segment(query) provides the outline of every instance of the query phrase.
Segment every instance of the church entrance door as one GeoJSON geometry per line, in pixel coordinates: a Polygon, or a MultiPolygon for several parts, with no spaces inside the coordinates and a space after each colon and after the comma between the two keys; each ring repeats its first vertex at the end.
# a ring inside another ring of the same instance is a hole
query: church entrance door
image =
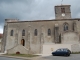
{"type": "Polygon", "coordinates": [[[25,46],[25,40],[23,38],[21,41],[21,45],[25,46]]]}

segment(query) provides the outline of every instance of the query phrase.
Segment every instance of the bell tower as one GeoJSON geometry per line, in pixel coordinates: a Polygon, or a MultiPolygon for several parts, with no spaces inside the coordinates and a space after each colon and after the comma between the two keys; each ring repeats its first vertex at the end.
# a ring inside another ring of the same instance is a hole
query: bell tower
{"type": "Polygon", "coordinates": [[[58,19],[71,19],[71,14],[70,5],[58,5],[60,6],[55,6],[55,18],[58,19]]]}

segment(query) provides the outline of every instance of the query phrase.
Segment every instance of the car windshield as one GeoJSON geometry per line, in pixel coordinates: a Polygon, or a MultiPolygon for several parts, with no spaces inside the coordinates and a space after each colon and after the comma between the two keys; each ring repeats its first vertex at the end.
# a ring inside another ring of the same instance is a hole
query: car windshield
{"type": "Polygon", "coordinates": [[[55,51],[59,52],[57,51],[63,51],[67,52],[67,49],[59,49],[55,51]]]}

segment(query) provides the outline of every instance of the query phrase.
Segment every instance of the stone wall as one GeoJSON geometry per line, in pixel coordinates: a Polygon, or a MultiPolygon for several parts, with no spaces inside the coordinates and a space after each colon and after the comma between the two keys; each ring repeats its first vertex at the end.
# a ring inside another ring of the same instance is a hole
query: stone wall
{"type": "Polygon", "coordinates": [[[79,44],[80,42],[79,38],[79,34],[76,32],[72,32],[68,31],[62,34],[62,38],[61,41],[62,39],[61,43],[64,44],[79,44]]]}
{"type": "Polygon", "coordinates": [[[72,44],[71,47],[71,51],[74,52],[80,52],[80,44],[72,44]]]}

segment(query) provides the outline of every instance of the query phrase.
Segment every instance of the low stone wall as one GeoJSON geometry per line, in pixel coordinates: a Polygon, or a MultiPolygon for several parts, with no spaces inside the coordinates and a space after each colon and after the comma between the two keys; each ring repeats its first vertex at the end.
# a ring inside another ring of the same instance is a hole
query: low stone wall
{"type": "Polygon", "coordinates": [[[72,44],[71,47],[71,51],[74,52],[80,52],[80,44],[72,44]]]}
{"type": "Polygon", "coordinates": [[[12,48],[7,51],[7,54],[16,54],[16,52],[20,52],[20,54],[28,54],[28,51],[26,47],[25,49],[25,47],[21,45],[18,45],[12,48]]]}
{"type": "Polygon", "coordinates": [[[76,45],[70,44],[44,44],[43,47],[43,54],[50,54],[54,51],[55,51],[60,48],[67,48],[71,50],[71,52],[79,52],[80,51],[79,47],[80,49],[80,44],[76,45]],[[75,47],[75,51],[74,49],[75,47]]]}

